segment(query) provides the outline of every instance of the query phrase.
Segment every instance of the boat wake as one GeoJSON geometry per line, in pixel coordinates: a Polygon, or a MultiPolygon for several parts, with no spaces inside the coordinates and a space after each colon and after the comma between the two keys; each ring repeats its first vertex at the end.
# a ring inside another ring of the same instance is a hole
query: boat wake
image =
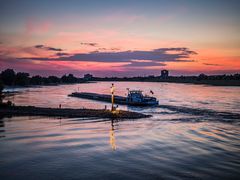
{"type": "MultiPolygon", "coordinates": [[[[180,106],[166,105],[159,105],[156,107],[169,110],[175,112],[180,113],[193,115],[199,117],[195,120],[199,119],[200,120],[202,119],[209,120],[213,121],[212,120],[224,122],[233,122],[240,123],[240,114],[238,113],[226,112],[210,110],[211,109],[206,109],[192,108],[180,106]],[[202,118],[199,118],[200,117],[202,118]]],[[[160,114],[171,114],[171,112],[160,112],[160,114]]]]}

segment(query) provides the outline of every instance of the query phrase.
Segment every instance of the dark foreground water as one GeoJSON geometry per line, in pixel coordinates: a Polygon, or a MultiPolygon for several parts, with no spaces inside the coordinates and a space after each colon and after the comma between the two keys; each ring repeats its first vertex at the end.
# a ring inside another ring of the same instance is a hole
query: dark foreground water
{"type": "MultiPolygon", "coordinates": [[[[153,115],[153,117],[145,119],[118,121],[112,121],[104,119],[65,119],[38,117],[21,117],[5,118],[0,121],[0,179],[240,179],[240,121],[239,117],[240,111],[240,88],[234,87],[222,87],[160,83],[126,83],[116,83],[117,94],[124,95],[127,87],[142,89],[149,93],[150,88],[155,92],[155,96],[160,100],[160,106],[153,108],[136,108],[123,106],[119,108],[127,109],[153,115]]],[[[21,89],[19,94],[8,98],[19,105],[28,105],[33,104],[39,106],[57,107],[61,103],[63,107],[82,108],[80,107],[103,108],[106,103],[98,102],[70,97],[66,96],[74,90],[107,93],[112,83],[106,82],[102,83],[71,85],[21,89]]]]}

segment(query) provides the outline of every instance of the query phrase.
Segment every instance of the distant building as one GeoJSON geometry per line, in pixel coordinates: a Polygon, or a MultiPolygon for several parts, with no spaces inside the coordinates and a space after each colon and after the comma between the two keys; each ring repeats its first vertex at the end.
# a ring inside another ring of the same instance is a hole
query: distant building
{"type": "Polygon", "coordinates": [[[93,77],[93,75],[89,74],[85,74],[84,76],[84,80],[91,80],[93,77]]]}
{"type": "Polygon", "coordinates": [[[169,71],[167,70],[162,70],[161,73],[161,78],[167,78],[169,75],[169,71]]]}
{"type": "Polygon", "coordinates": [[[202,73],[198,76],[198,79],[207,79],[208,76],[202,73]]]}

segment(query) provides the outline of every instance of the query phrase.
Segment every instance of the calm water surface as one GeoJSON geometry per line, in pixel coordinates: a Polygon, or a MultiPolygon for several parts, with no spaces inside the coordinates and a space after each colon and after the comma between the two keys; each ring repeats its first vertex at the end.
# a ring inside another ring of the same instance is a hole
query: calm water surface
{"type": "MultiPolygon", "coordinates": [[[[153,115],[151,118],[134,120],[114,121],[103,119],[91,118],[79,119],[35,117],[21,117],[5,118],[0,121],[0,179],[236,179],[240,177],[240,122],[238,118],[240,113],[240,87],[222,87],[163,83],[115,82],[117,95],[125,95],[126,88],[141,89],[148,93],[151,89],[162,105],[166,105],[167,108],[158,107],[150,108],[136,108],[125,106],[119,106],[121,108],[153,115]],[[177,106],[177,111],[170,108],[177,106]],[[221,116],[225,113],[231,116],[221,116]],[[204,112],[199,114],[194,112],[204,112]]],[[[53,86],[34,88],[14,89],[20,92],[8,98],[18,105],[33,105],[45,107],[57,107],[61,103],[63,107],[82,108],[104,108],[105,103],[66,96],[73,91],[83,91],[103,93],[109,93],[111,83],[105,82],[87,84],[53,86]]]]}

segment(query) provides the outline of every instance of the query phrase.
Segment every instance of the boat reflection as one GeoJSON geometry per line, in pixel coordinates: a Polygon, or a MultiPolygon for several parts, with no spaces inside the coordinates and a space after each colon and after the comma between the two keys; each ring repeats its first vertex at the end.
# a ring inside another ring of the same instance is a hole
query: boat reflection
{"type": "Polygon", "coordinates": [[[111,124],[110,135],[110,141],[109,142],[111,146],[113,151],[117,150],[116,149],[115,137],[114,130],[114,122],[115,121],[111,120],[111,124]]]}

